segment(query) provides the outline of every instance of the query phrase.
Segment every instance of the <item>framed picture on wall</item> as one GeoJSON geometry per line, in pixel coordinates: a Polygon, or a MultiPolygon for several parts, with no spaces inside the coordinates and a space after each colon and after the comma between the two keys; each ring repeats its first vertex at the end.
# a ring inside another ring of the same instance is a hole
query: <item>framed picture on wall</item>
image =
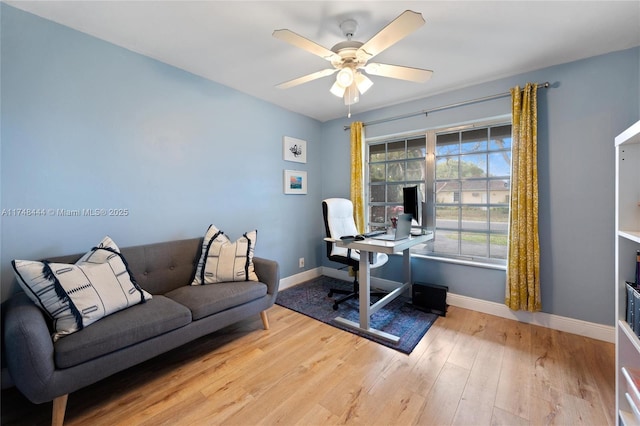
{"type": "Polygon", "coordinates": [[[307,142],[303,140],[287,136],[283,136],[283,160],[290,161],[302,163],[307,163],[307,142]]]}
{"type": "Polygon", "coordinates": [[[288,170],[284,170],[284,194],[307,194],[307,171],[288,170]]]}

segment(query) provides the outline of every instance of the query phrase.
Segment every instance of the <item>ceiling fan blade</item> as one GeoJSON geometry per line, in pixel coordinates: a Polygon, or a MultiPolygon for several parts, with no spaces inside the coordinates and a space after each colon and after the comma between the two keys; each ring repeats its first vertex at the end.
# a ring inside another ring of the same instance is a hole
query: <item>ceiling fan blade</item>
{"type": "Polygon", "coordinates": [[[286,42],[292,45],[307,51],[313,54],[329,61],[336,58],[341,59],[338,55],[326,48],[302,36],[287,29],[281,29],[279,30],[275,30],[272,35],[276,38],[286,42]]]}
{"type": "Polygon", "coordinates": [[[299,85],[317,79],[327,76],[331,75],[337,71],[337,69],[323,69],[325,70],[318,71],[295,79],[278,84],[276,87],[281,89],[285,89],[299,85]]]}
{"type": "Polygon", "coordinates": [[[368,59],[370,59],[416,30],[426,22],[421,14],[410,10],[407,10],[400,15],[381,30],[368,41],[358,49],[358,53],[368,59]]]}
{"type": "Polygon", "coordinates": [[[365,66],[364,69],[368,74],[373,75],[398,79],[416,82],[425,82],[432,76],[433,71],[424,69],[402,66],[393,65],[378,63],[370,63],[365,66]]]}

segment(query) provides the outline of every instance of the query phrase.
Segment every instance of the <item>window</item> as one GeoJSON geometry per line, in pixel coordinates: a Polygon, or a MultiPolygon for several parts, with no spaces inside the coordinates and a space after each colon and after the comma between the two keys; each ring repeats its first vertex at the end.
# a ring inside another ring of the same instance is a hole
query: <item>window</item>
{"type": "Polygon", "coordinates": [[[400,139],[372,141],[368,145],[368,199],[369,225],[371,229],[383,228],[390,223],[390,218],[402,213],[402,187],[418,184],[425,201],[426,223],[422,225],[434,230],[435,237],[432,242],[419,249],[420,253],[439,256],[454,257],[489,263],[503,263],[507,256],[507,231],[508,227],[511,165],[511,126],[509,122],[502,121],[498,123],[477,123],[468,126],[428,131],[423,135],[400,139]]]}
{"type": "Polygon", "coordinates": [[[424,136],[368,144],[368,155],[369,197],[368,199],[369,225],[372,230],[383,228],[389,224],[392,217],[396,217],[403,212],[402,188],[406,186],[419,185],[422,195],[424,192],[427,172],[425,160],[426,154],[426,140],[424,136]]]}
{"type": "Polygon", "coordinates": [[[433,249],[434,253],[487,259],[507,259],[507,232],[508,226],[511,159],[511,125],[500,125],[456,131],[435,133],[435,222],[436,236],[433,249]]]}

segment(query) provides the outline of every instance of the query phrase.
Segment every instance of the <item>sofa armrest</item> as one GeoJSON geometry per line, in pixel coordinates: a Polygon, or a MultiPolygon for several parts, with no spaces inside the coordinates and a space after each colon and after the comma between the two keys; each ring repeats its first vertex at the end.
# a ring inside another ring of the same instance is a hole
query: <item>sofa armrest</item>
{"type": "Polygon", "coordinates": [[[275,261],[253,256],[253,261],[254,265],[254,269],[260,281],[268,286],[268,294],[277,295],[280,279],[279,268],[279,264],[275,261]]]}
{"type": "Polygon", "coordinates": [[[51,336],[44,314],[23,292],[14,295],[6,304],[4,315],[4,333],[6,357],[6,362],[14,383],[18,389],[34,403],[41,403],[52,399],[42,399],[49,389],[55,371],[54,356],[54,348],[51,336]]]}

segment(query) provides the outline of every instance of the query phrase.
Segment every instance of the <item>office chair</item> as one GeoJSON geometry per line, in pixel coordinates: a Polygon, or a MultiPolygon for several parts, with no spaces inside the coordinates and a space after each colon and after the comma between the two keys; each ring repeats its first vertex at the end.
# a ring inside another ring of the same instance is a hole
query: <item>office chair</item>
{"type": "MultiPolygon", "coordinates": [[[[326,234],[327,238],[337,239],[346,235],[357,235],[358,231],[353,216],[353,205],[351,201],[347,199],[337,198],[329,198],[322,201],[323,215],[326,234]]],[[[334,289],[330,289],[328,296],[332,298],[334,294],[341,294],[345,296],[334,300],[333,310],[337,310],[340,303],[353,298],[357,298],[359,293],[358,275],[359,265],[359,252],[355,250],[339,247],[334,243],[326,241],[327,256],[329,260],[349,266],[354,270],[353,290],[334,289]]],[[[380,253],[373,253],[374,257],[374,261],[369,267],[374,268],[384,265],[388,260],[388,255],[380,253]]],[[[371,296],[382,297],[388,293],[378,292],[371,292],[371,296]]]]}

